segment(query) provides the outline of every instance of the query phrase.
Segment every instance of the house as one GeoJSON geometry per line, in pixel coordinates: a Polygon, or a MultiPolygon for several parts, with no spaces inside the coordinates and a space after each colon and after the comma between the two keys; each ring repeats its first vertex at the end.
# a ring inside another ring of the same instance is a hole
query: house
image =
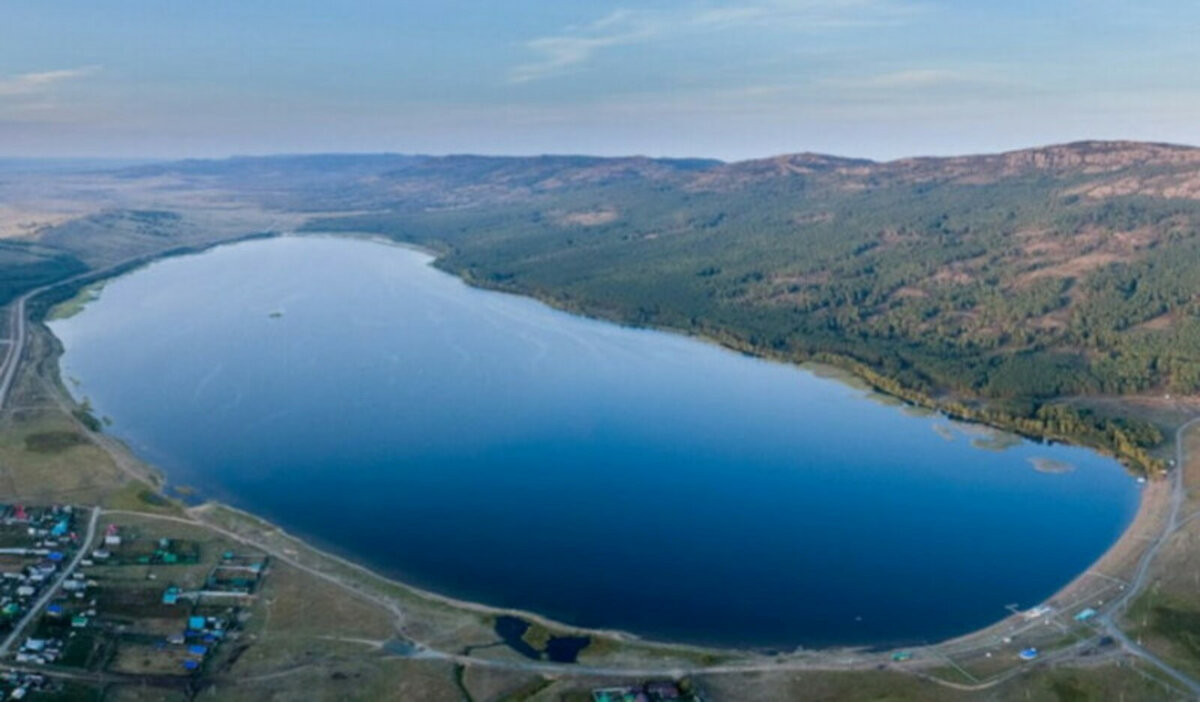
{"type": "Polygon", "coordinates": [[[678,685],[672,681],[655,681],[646,684],[645,689],[646,693],[652,697],[662,700],[673,700],[682,698],[682,693],[678,685]]]}

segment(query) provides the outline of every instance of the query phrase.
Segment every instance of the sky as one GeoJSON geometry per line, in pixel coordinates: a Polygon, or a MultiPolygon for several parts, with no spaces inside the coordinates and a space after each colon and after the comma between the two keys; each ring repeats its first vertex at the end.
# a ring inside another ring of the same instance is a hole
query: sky
{"type": "Polygon", "coordinates": [[[322,0],[208,0],[199,3],[156,0],[0,0],[0,157],[218,157],[236,154],[359,152],[701,156],[732,160],[804,151],[873,158],[988,152],[1084,139],[1130,139],[1200,144],[1200,3],[1171,0],[650,0],[322,0]]]}

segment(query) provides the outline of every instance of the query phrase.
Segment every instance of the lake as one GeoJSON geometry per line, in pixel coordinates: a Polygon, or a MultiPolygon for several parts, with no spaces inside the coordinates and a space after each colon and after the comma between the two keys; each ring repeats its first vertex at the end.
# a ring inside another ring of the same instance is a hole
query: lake
{"type": "Polygon", "coordinates": [[[1005,617],[1005,605],[1035,606],[1088,567],[1120,536],[1137,510],[1139,487],[1117,462],[1088,450],[1013,439],[910,410],[811,369],[758,360],[680,335],[622,327],[555,311],[533,300],[472,288],[432,267],[425,253],[357,238],[286,237],[246,242],[157,262],[108,282],[81,313],[50,324],[63,343],[62,376],[74,395],[113,423],[106,429],[179,484],[266,517],[290,531],[407,582],[455,597],[526,610],[576,625],[625,630],[647,638],[763,648],[929,642],[965,633],[1005,617]]]}

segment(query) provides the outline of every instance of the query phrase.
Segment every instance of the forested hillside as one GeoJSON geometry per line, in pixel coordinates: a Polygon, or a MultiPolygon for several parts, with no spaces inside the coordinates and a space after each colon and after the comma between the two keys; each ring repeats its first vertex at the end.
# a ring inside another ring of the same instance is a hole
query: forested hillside
{"type": "Polygon", "coordinates": [[[632,324],[672,328],[711,337],[732,347],[788,360],[823,359],[850,368],[884,390],[960,414],[1036,434],[1086,440],[1148,465],[1143,449],[1157,441],[1156,431],[1133,422],[1091,416],[1060,402],[1073,394],[1200,393],[1200,148],[1126,142],[1089,142],[991,155],[875,162],[807,153],[739,163],[641,158],[346,155],[250,158],[156,164],[117,171],[105,187],[124,193],[136,188],[145,209],[107,212],[42,231],[41,246],[97,266],[118,256],[105,242],[120,242],[120,254],[165,243],[207,240],[205,219],[173,217],[174,201],[223,208],[232,202],[307,220],[306,230],[369,232],[423,244],[442,252],[438,265],[480,285],[533,295],[565,308],[632,324]]]}
{"type": "Polygon", "coordinates": [[[1200,150],[1137,145],[1083,144],[1000,157],[913,160],[884,164],[805,156],[708,168],[674,181],[623,180],[550,190],[515,201],[470,207],[407,209],[314,220],[309,229],[367,230],[444,247],[442,266],[483,284],[535,294],[571,307],[633,323],[689,329],[788,356],[843,353],[924,392],[1038,399],[1078,393],[1200,392],[1200,222],[1200,150]]]}
{"type": "MultiPolygon", "coordinates": [[[[373,231],[443,249],[440,265],[478,284],[535,295],[564,307],[633,324],[670,327],[713,337],[735,347],[791,359],[834,358],[896,386],[892,390],[980,409],[978,398],[1012,418],[1027,418],[1029,431],[1091,422],[1047,403],[1064,395],[1200,391],[1200,153],[1190,148],[1124,143],[1086,143],[993,156],[908,160],[883,164],[811,155],[705,167],[653,179],[635,177],[531,190],[519,198],[462,206],[395,207],[367,214],[314,219],[307,228],[373,231]]],[[[1112,439],[1113,427],[1095,426],[1112,439]]]]}

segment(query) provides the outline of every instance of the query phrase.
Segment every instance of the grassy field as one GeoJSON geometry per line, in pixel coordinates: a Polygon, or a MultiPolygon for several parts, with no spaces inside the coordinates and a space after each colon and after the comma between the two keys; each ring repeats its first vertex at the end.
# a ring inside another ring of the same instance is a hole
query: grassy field
{"type": "Polygon", "coordinates": [[[82,287],[69,299],[54,306],[45,317],[47,321],[67,319],[82,311],[89,303],[99,299],[100,294],[104,286],[104,282],[97,282],[82,287]]]}
{"type": "Polygon", "coordinates": [[[1145,592],[1131,606],[1125,620],[1131,634],[1136,635],[1140,643],[1172,664],[1196,677],[1200,677],[1200,427],[1194,427],[1185,436],[1187,461],[1183,467],[1185,488],[1187,495],[1180,512],[1181,527],[1166,543],[1157,562],[1152,566],[1151,579],[1145,592]]]}
{"type": "Polygon", "coordinates": [[[1055,702],[1109,702],[1117,700],[1135,701],[1172,699],[1170,691],[1128,666],[1107,665],[1103,667],[1059,669],[1040,671],[1004,684],[977,691],[956,689],[934,684],[917,678],[883,671],[846,673],[818,672],[789,676],[785,675],[701,677],[697,682],[716,699],[800,699],[825,702],[842,701],[853,702],[870,700],[938,702],[955,700],[1055,702]]]}

